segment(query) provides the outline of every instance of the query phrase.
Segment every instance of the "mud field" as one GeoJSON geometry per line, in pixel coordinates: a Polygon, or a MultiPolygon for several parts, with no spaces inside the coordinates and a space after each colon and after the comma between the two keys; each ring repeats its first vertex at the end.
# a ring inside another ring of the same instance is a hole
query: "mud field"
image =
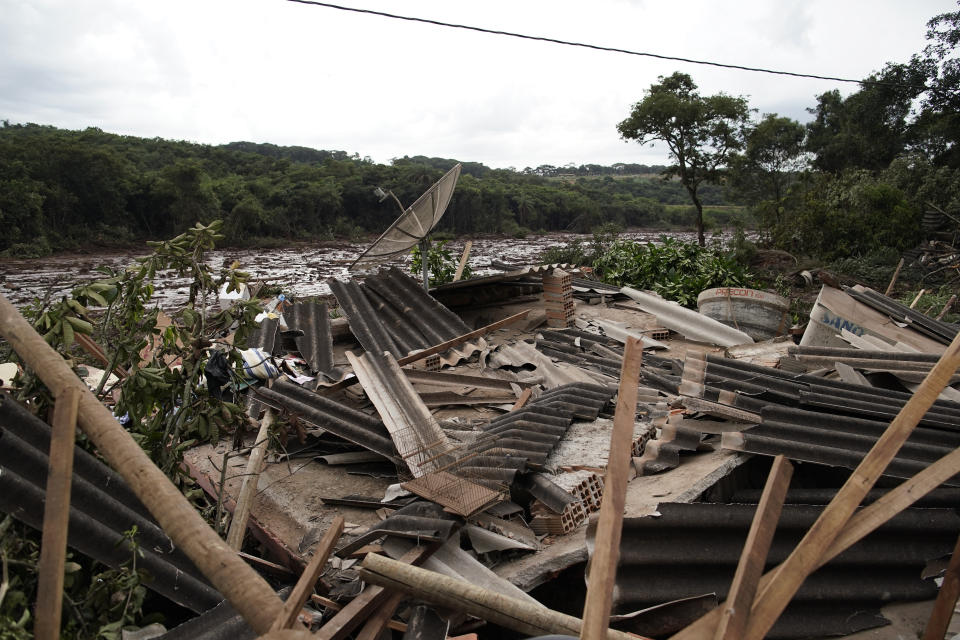
{"type": "MultiPolygon", "coordinates": [[[[208,254],[208,263],[216,270],[235,261],[256,280],[279,286],[288,297],[324,296],[331,294],[326,279],[351,277],[347,268],[371,242],[372,238],[361,243],[332,242],[265,250],[252,248],[215,250],[208,254]]],[[[49,293],[52,299],[67,294],[80,283],[105,277],[95,268],[105,266],[119,269],[135,263],[136,258],[147,252],[126,251],[111,253],[67,254],[35,259],[0,259],[0,292],[18,307],[49,293]]],[[[587,244],[593,238],[588,234],[553,233],[521,239],[501,236],[474,237],[469,262],[476,276],[496,272],[490,266],[492,261],[534,265],[545,248],[567,244],[578,238],[587,244]]],[[[156,281],[155,301],[164,309],[175,309],[186,301],[188,280],[171,273],[160,273],[156,281]]],[[[645,242],[658,240],[664,232],[655,230],[635,231],[623,232],[620,237],[645,242]]],[[[459,254],[468,238],[461,238],[446,244],[455,255],[459,254]]],[[[670,236],[687,241],[696,241],[695,232],[670,232],[670,236]]],[[[409,268],[409,255],[390,263],[405,269],[409,268]]]]}

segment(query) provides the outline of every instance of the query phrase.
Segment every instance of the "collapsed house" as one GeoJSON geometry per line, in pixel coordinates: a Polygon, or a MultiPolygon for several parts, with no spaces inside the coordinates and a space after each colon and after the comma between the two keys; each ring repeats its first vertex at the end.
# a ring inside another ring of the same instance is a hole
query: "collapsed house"
{"type": "MultiPolygon", "coordinates": [[[[96,442],[127,481],[79,451],[75,457],[67,544],[107,564],[118,562],[117,538],[134,523],[143,531],[151,588],[198,615],[161,638],[256,637],[303,621],[324,638],[377,638],[388,628],[421,638],[445,638],[496,624],[522,633],[577,632],[593,594],[609,588],[605,637],[698,637],[726,625],[773,617],[756,637],[799,638],[845,635],[888,623],[880,610],[888,604],[937,598],[937,562],[952,552],[959,530],[960,393],[957,389],[957,326],[931,319],[863,286],[840,290],[824,286],[799,346],[785,336],[757,342],[733,321],[725,323],[645,293],[588,280],[567,264],[518,269],[426,290],[398,269],[329,284],[341,318],[331,319],[327,303],[299,302],[264,320],[249,342],[279,365],[245,396],[247,412],[263,429],[247,435],[246,455],[231,454],[228,441],[188,450],[183,464],[196,483],[234,514],[232,550],[196,528],[171,526],[150,492],[157,479],[96,442]],[[776,593],[756,572],[757,596],[741,600],[750,616],[719,606],[745,593],[739,567],[748,553],[757,572],[794,562],[798,589],[776,593]],[[264,428],[279,416],[296,425],[303,439],[270,451],[264,428]],[[794,553],[816,531],[833,527],[824,547],[801,566],[794,553]],[[620,514],[604,520],[605,489],[623,481],[620,514]],[[615,567],[602,540],[605,523],[617,525],[615,567]],[[780,505],[772,506],[764,486],[767,476],[781,478],[780,505]],[[197,560],[207,554],[212,564],[233,553],[230,578],[197,560]],[[769,517],[767,545],[758,542],[754,529],[761,516],[769,517]],[[245,582],[250,567],[271,576],[272,584],[245,582]],[[272,587],[297,582],[285,605],[272,587]],[[469,585],[501,599],[481,605],[469,585]],[[246,532],[258,553],[237,555],[246,532]],[[626,425],[621,448],[610,445],[618,424],[626,425]],[[903,433],[903,446],[885,445],[895,427],[903,433]],[[880,448],[890,461],[864,470],[880,448]],[[634,407],[623,405],[625,385],[635,397],[634,407]],[[847,516],[820,523],[832,508],[847,516]],[[931,392],[931,377],[946,383],[931,392]],[[613,475],[615,459],[628,465],[613,475]],[[919,395],[930,405],[914,410],[919,395]]],[[[0,401],[0,509],[37,528],[42,527],[50,430],[4,395],[0,401]]],[[[96,430],[94,399],[78,399],[81,427],[96,430]]],[[[5,336],[15,312],[4,309],[5,336]]],[[[47,381],[55,394],[69,382],[47,381]]]]}

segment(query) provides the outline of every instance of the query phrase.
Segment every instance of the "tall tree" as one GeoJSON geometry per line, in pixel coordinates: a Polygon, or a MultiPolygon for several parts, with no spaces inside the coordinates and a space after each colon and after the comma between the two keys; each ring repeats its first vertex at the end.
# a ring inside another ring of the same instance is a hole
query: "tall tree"
{"type": "Polygon", "coordinates": [[[742,146],[741,132],[748,120],[749,108],[745,98],[729,96],[722,93],[707,97],[700,96],[691,76],[677,72],[652,85],[642,100],[634,105],[629,116],[616,127],[624,140],[636,140],[642,145],[659,141],[667,144],[672,162],[664,173],[664,177],[677,177],[688,193],[696,209],[698,238],[701,247],[705,244],[703,224],[703,206],[697,192],[704,181],[718,181],[731,154],[742,146]]]}
{"type": "Polygon", "coordinates": [[[774,114],[765,114],[762,120],[748,130],[745,137],[745,147],[743,153],[734,155],[730,162],[730,185],[735,193],[758,212],[768,229],[781,224],[782,220],[783,203],[789,186],[796,181],[798,174],[807,166],[807,155],[804,149],[805,127],[797,121],[774,114]]]}

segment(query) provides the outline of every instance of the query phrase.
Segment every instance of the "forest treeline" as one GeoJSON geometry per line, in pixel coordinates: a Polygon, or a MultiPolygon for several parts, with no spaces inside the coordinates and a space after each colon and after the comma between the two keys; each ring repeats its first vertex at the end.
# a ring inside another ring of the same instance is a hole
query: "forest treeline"
{"type": "MultiPolygon", "coordinates": [[[[227,243],[239,245],[270,241],[325,239],[383,231],[399,213],[393,200],[380,201],[374,187],[390,190],[407,206],[458,161],[449,158],[405,157],[383,165],[347,152],[243,142],[217,146],[116,135],[92,127],[80,132],[39,125],[2,123],[0,140],[0,252],[16,256],[33,256],[91,245],[127,245],[175,236],[194,223],[223,219],[227,243]]],[[[548,165],[522,171],[492,169],[480,163],[464,161],[457,192],[439,229],[459,234],[496,232],[515,235],[544,230],[588,231],[607,221],[624,226],[656,226],[672,223],[674,214],[664,204],[685,204],[687,198],[679,182],[658,179],[663,167],[627,165],[556,168],[548,165]],[[572,174],[584,176],[574,181],[553,178],[572,174]]],[[[710,204],[724,204],[722,189],[709,187],[706,196],[710,204]]]]}
{"type": "MultiPolygon", "coordinates": [[[[935,16],[927,23],[927,47],[904,62],[889,62],[846,96],[836,89],[816,96],[808,124],[774,114],[757,114],[743,96],[701,96],[691,76],[678,72],[652,85],[617,129],[625,140],[658,141],[671,148],[667,165],[616,164],[497,169],[463,159],[461,178],[440,229],[455,234],[500,233],[518,236],[532,232],[565,230],[588,232],[608,222],[624,227],[701,226],[705,205],[739,205],[717,212],[715,222],[753,225],[766,243],[792,252],[831,259],[905,250],[921,240],[920,222],[925,212],[942,212],[945,220],[960,219],[960,11],[935,16]]],[[[92,245],[127,245],[173,237],[195,223],[222,220],[227,242],[236,245],[349,237],[382,231],[399,213],[391,198],[381,202],[374,188],[390,190],[407,206],[458,161],[409,155],[383,165],[347,152],[243,142],[217,146],[117,135],[93,128],[77,131],[1,121],[0,136],[0,255],[33,256],[92,245]]]]}

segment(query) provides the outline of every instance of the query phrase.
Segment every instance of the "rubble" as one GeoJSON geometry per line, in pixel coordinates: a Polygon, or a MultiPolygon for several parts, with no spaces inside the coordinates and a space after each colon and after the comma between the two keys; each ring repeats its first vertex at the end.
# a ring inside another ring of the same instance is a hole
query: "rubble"
{"type": "MultiPolygon", "coordinates": [[[[949,552],[960,524],[951,509],[907,509],[907,504],[938,486],[960,487],[957,327],[916,312],[868,289],[823,287],[799,347],[785,336],[758,343],[741,331],[643,292],[591,283],[568,265],[525,269],[436,287],[429,293],[397,268],[346,281],[328,280],[336,299],[279,304],[246,344],[247,412],[260,431],[247,439],[248,454],[229,457],[224,445],[197,447],[184,456],[189,474],[235,518],[226,545],[165,488],[163,500],[151,496],[162,481],[105,439],[115,422],[88,391],[80,401],[80,425],[132,486],[102,495],[89,486],[90,463],[78,454],[69,535],[112,540],[132,520],[150,537],[149,563],[158,593],[208,616],[242,615],[235,638],[298,627],[301,612],[322,638],[377,637],[387,628],[407,628],[442,637],[471,629],[477,618],[528,633],[577,633],[590,626],[608,637],[628,637],[621,631],[689,637],[717,625],[742,551],[764,566],[790,562],[824,513],[838,513],[820,550],[797,567],[797,580],[747,599],[769,613],[736,624],[773,625],[767,637],[795,638],[851,632],[881,624],[880,606],[894,600],[929,600],[938,592],[933,581],[918,577],[925,563],[949,552]],[[757,508],[737,502],[737,490],[753,489],[772,455],[802,463],[803,477],[825,492],[817,506],[785,502],[769,552],[746,535],[757,508]],[[580,600],[561,613],[543,607],[531,593],[565,571],[577,571],[590,555],[586,613],[580,600]],[[285,604],[238,554],[248,528],[280,568],[302,578],[285,604]],[[293,425],[303,442],[284,452],[270,449],[270,424],[275,420],[293,425]],[[856,508],[876,480],[885,488],[902,481],[914,487],[909,499],[891,489],[873,507],[856,508]],[[596,561],[595,530],[613,526],[613,539],[596,561]],[[398,621],[406,593],[441,609],[418,606],[398,621]],[[636,384],[622,379],[635,348],[636,384]],[[148,506],[117,506],[135,494],[148,506]],[[849,474],[863,482],[854,490],[842,481],[849,474]],[[618,492],[614,518],[603,510],[618,492]],[[607,582],[612,594],[606,605],[600,594],[607,582]],[[329,318],[334,303],[345,319],[329,318]],[[455,605],[475,619],[444,609],[455,605]],[[635,393],[636,408],[621,405],[635,393]],[[885,460],[865,469],[865,458],[885,460]]],[[[24,460],[45,469],[45,442],[18,443],[0,455],[2,508],[37,527],[42,475],[29,476],[24,460]],[[17,499],[12,485],[31,485],[29,498],[17,499]]],[[[18,408],[5,396],[0,399],[0,439],[13,441],[18,408]]],[[[67,383],[44,356],[26,364],[47,370],[55,394],[67,383]]],[[[70,540],[83,553],[110,559],[103,546],[70,540]]],[[[4,306],[0,330],[7,337],[17,319],[4,306]]],[[[14,345],[39,354],[40,346],[25,340],[14,345]]],[[[756,571],[752,587],[771,584],[756,571]]]]}

